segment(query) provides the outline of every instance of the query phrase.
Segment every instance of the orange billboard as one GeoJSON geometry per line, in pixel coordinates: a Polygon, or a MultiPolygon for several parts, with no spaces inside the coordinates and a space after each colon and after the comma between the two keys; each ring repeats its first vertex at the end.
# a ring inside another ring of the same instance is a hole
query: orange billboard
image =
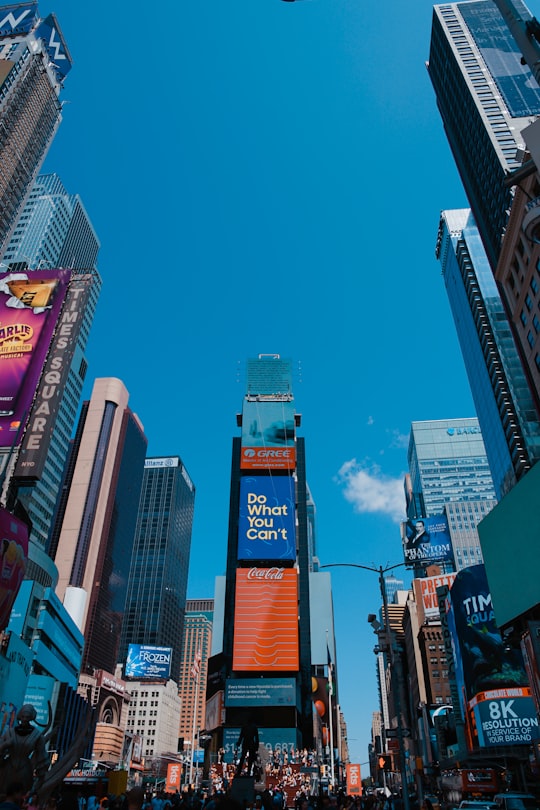
{"type": "Polygon", "coordinates": [[[298,603],[298,580],[296,568],[263,568],[237,568],[233,655],[233,671],[299,671],[298,603]]]}
{"type": "Polygon", "coordinates": [[[361,795],[362,791],[361,778],[361,769],[360,764],[347,764],[346,768],[347,788],[347,795],[361,795]]]}
{"type": "Polygon", "coordinates": [[[178,763],[169,763],[167,766],[167,771],[166,784],[165,788],[166,792],[171,792],[180,791],[181,785],[182,766],[178,763]]]}

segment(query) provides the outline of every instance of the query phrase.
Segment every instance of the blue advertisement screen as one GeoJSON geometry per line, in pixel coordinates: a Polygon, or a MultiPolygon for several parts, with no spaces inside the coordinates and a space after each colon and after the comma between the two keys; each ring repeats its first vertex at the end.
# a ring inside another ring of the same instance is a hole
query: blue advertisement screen
{"type": "Polygon", "coordinates": [[[170,675],[172,652],[171,648],[146,645],[130,644],[128,648],[128,655],[125,668],[125,677],[137,679],[142,679],[147,678],[168,679],[170,675]]]}
{"type": "Polygon", "coordinates": [[[297,702],[297,695],[296,680],[292,678],[239,678],[226,681],[225,698],[226,707],[237,706],[295,706],[297,702]]]}
{"type": "Polygon", "coordinates": [[[291,476],[246,476],[240,480],[240,501],[238,551],[238,560],[294,560],[296,556],[295,517],[295,496],[294,481],[291,476]]]}

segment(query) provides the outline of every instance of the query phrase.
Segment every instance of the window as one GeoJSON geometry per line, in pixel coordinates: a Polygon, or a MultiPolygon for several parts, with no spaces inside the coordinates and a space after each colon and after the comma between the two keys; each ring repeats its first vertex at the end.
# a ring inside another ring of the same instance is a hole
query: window
{"type": "Polygon", "coordinates": [[[527,335],[527,340],[531,348],[533,347],[535,342],[535,338],[531,331],[529,331],[527,335]]]}
{"type": "Polygon", "coordinates": [[[527,325],[527,315],[525,311],[526,310],[522,310],[520,315],[520,319],[524,327],[525,326],[527,325]]]}

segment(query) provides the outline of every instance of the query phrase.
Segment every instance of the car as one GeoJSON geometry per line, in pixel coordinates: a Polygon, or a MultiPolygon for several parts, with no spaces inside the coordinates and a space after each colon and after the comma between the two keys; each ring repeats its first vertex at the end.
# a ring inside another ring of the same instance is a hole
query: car
{"type": "Polygon", "coordinates": [[[499,807],[494,801],[478,799],[479,800],[463,800],[459,805],[459,810],[499,810],[499,807]]]}
{"type": "Polygon", "coordinates": [[[497,794],[494,799],[499,810],[540,810],[540,802],[531,794],[515,792],[509,792],[505,793],[497,794]]]}

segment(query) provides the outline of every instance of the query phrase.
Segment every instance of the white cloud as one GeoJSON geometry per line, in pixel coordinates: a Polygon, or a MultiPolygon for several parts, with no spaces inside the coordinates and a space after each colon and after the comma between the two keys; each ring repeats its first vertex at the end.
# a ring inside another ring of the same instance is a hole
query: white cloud
{"type": "Polygon", "coordinates": [[[373,416],[369,416],[367,421],[367,425],[370,426],[374,424],[374,420],[373,416]]]}
{"type": "Polygon", "coordinates": [[[391,438],[390,447],[394,448],[407,449],[409,444],[409,434],[404,434],[400,433],[398,429],[387,430],[391,438]]]}
{"type": "Polygon", "coordinates": [[[375,465],[370,466],[359,464],[355,458],[344,463],[339,471],[336,479],[339,484],[343,486],[343,493],[346,500],[353,504],[354,510],[359,513],[379,513],[387,515],[397,523],[405,518],[405,499],[403,485],[403,477],[393,478],[383,475],[379,467],[375,465]]]}

